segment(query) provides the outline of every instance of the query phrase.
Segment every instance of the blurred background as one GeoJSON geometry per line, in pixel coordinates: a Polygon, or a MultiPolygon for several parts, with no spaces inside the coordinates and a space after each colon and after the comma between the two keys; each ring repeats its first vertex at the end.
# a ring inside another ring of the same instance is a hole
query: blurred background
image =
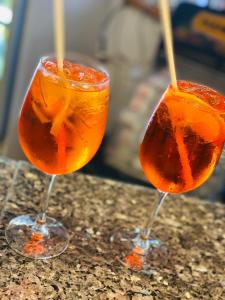
{"type": "MultiPolygon", "coordinates": [[[[100,60],[108,70],[111,76],[111,92],[109,120],[105,138],[97,155],[82,171],[87,173],[110,178],[136,184],[149,185],[146,181],[140,168],[138,156],[138,146],[147,121],[153,109],[169,82],[169,77],[164,54],[157,4],[155,0],[65,0],[66,50],[71,51],[83,52],[100,60]]],[[[40,57],[54,51],[53,32],[53,1],[39,0],[0,0],[0,154],[17,159],[24,158],[17,139],[17,117],[26,90],[36,65],[40,57]]],[[[189,1],[171,0],[174,42],[175,46],[176,66],[179,79],[187,79],[208,85],[225,94],[225,0],[196,0],[189,1]],[[192,21],[203,11],[209,14],[207,20],[197,28],[192,21]]],[[[225,166],[223,157],[213,175],[204,186],[194,192],[200,197],[209,198],[213,201],[224,201],[225,166]]]]}

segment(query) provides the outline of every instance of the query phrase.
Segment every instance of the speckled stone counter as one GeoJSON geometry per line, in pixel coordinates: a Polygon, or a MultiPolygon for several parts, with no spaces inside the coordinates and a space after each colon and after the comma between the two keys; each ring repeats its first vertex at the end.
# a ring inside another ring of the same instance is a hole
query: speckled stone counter
{"type": "MultiPolygon", "coordinates": [[[[225,299],[225,207],[221,204],[212,204],[195,199],[188,199],[182,196],[168,197],[154,226],[154,233],[164,241],[168,248],[168,263],[152,275],[144,275],[125,268],[118,260],[121,254],[121,248],[113,247],[109,240],[110,236],[117,230],[121,228],[133,228],[140,225],[149,212],[149,206],[154,196],[154,191],[140,187],[78,174],[60,177],[57,180],[53,190],[49,206],[49,215],[61,220],[69,230],[71,238],[70,244],[66,252],[59,257],[44,261],[27,259],[16,254],[8,247],[4,237],[4,226],[12,217],[25,213],[33,213],[37,212],[43,185],[44,176],[25,163],[16,179],[13,193],[10,193],[2,218],[0,248],[0,300],[11,299],[15,300],[76,299],[126,300],[181,299],[225,299]]],[[[10,184],[15,165],[15,161],[0,162],[0,201],[2,206],[8,188],[10,184]]]]}

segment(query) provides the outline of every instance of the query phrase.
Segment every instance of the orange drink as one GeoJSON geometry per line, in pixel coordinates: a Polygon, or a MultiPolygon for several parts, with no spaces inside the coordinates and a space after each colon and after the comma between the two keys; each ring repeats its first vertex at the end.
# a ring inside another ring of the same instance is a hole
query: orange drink
{"type": "Polygon", "coordinates": [[[195,189],[207,180],[213,171],[221,154],[225,139],[224,115],[225,113],[225,98],[217,92],[205,86],[186,81],[179,81],[177,89],[169,86],[152,116],[149,123],[143,140],[140,149],[140,159],[145,175],[152,184],[162,192],[177,193],[183,193],[195,189]]]}
{"type": "Polygon", "coordinates": [[[224,122],[225,110],[225,97],[221,95],[217,92],[205,86],[187,81],[177,81],[173,52],[172,31],[169,2],[168,0],[159,0],[159,5],[164,37],[164,42],[170,75],[171,83],[163,95],[151,117],[145,132],[140,148],[139,156],[142,168],[147,178],[155,187],[157,191],[155,200],[149,212],[149,217],[139,230],[136,228],[134,233],[119,234],[113,239],[118,240],[118,239],[127,244],[126,248],[131,249],[130,253],[125,259],[125,263],[128,267],[133,268],[146,274],[152,274],[153,268],[157,269],[168,262],[167,255],[167,248],[156,238],[152,234],[152,229],[154,221],[168,193],[183,193],[195,189],[205,182],[210,176],[215,168],[221,154],[225,140],[225,126],[224,122]]]}
{"type": "Polygon", "coordinates": [[[64,55],[64,46],[65,42],[64,31],[64,0],[54,0],[55,49],[56,57],[47,57],[41,58],[33,77],[24,100],[19,117],[18,128],[19,140],[24,153],[32,164],[46,174],[46,185],[44,191],[44,196],[41,202],[41,209],[39,215],[23,215],[13,218],[9,223],[5,232],[7,243],[18,253],[29,258],[44,259],[55,257],[63,253],[68,246],[69,240],[69,235],[63,224],[46,214],[50,195],[56,175],[71,173],[81,168],[91,160],[100,146],[105,130],[108,110],[109,88],[109,76],[98,62],[87,56],[76,53],[69,55],[69,61],[64,55]]]}
{"type": "Polygon", "coordinates": [[[19,139],[23,150],[28,159],[39,169],[48,174],[64,174],[73,172],[79,169],[89,162],[96,152],[102,140],[105,131],[108,109],[109,87],[109,80],[107,74],[100,70],[97,70],[75,62],[64,60],[63,72],[58,71],[56,60],[52,58],[45,58],[40,61],[25,98],[19,119],[19,139]]]}

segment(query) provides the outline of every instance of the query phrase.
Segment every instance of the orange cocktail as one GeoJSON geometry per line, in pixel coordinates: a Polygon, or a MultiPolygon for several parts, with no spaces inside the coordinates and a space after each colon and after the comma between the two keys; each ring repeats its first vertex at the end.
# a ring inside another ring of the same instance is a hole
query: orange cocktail
{"type": "Polygon", "coordinates": [[[17,216],[10,221],[5,232],[7,241],[14,250],[24,256],[37,259],[46,259],[57,256],[64,252],[69,242],[69,235],[63,224],[46,214],[51,191],[56,175],[71,173],[79,169],[89,162],[99,148],[105,131],[108,108],[109,88],[109,75],[98,62],[89,57],[76,53],[70,56],[70,60],[64,59],[61,66],[54,57],[46,57],[41,59],[34,74],[23,103],[19,117],[18,128],[20,143],[25,154],[32,164],[46,174],[46,185],[39,215],[33,214],[17,216]]]}
{"type": "Polygon", "coordinates": [[[56,60],[51,58],[43,58],[39,64],[26,96],[19,118],[19,139],[23,150],[28,159],[39,169],[48,174],[63,174],[70,173],[79,169],[85,165],[95,154],[102,140],[105,131],[108,109],[109,87],[109,82],[107,74],[99,70],[79,64],[64,60],[64,69],[62,73],[58,71],[56,60]]]}
{"type": "Polygon", "coordinates": [[[225,139],[224,115],[225,113],[225,98],[217,92],[205,86],[186,81],[179,81],[177,90],[169,86],[149,122],[140,150],[140,158],[143,169],[146,176],[151,183],[161,191],[172,193],[182,193],[196,188],[208,179],[215,167],[222,151],[225,139]]]}

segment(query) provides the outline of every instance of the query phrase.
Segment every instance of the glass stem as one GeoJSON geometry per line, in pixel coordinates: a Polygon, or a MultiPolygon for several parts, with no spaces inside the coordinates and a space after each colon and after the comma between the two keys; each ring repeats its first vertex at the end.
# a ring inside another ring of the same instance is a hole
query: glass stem
{"type": "Polygon", "coordinates": [[[151,212],[150,216],[144,226],[141,232],[141,239],[146,240],[148,240],[152,229],[153,224],[157,215],[158,215],[160,209],[168,193],[165,193],[158,190],[157,193],[157,199],[154,204],[152,209],[151,212]]]}
{"type": "Polygon", "coordinates": [[[46,175],[47,178],[45,188],[43,197],[41,203],[41,211],[38,216],[37,219],[37,224],[42,225],[40,224],[45,224],[46,220],[46,214],[48,206],[49,200],[53,185],[54,181],[55,181],[56,175],[51,175],[53,176],[46,175]]]}

